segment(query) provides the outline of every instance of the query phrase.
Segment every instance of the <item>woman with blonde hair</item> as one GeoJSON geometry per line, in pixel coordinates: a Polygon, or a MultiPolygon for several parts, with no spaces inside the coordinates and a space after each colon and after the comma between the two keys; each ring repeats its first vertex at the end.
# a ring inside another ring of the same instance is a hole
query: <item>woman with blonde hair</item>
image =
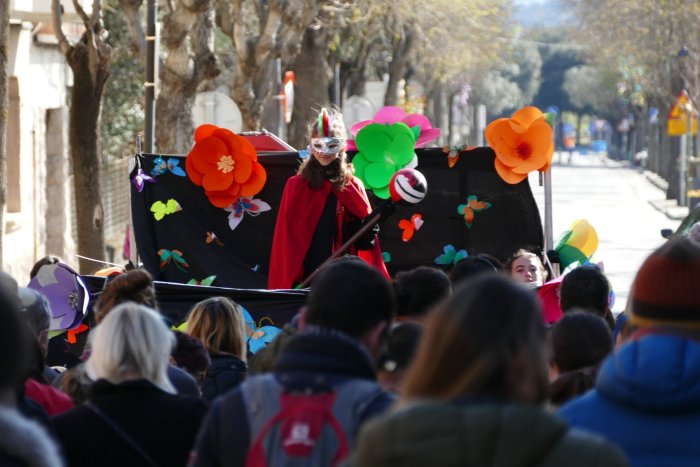
{"type": "Polygon", "coordinates": [[[109,466],[125,465],[172,466],[185,465],[199,427],[207,409],[205,403],[199,398],[176,395],[167,375],[168,361],[174,342],[174,336],[158,313],[144,306],[126,302],[111,310],[91,334],[92,352],[86,364],[87,373],[95,380],[86,403],[52,419],[52,424],[68,464],[72,466],[94,465],[109,466]]]}
{"type": "MultiPolygon", "coordinates": [[[[96,323],[100,324],[112,310],[122,303],[131,302],[143,305],[152,309],[157,309],[156,293],[151,275],[147,271],[140,269],[135,269],[114,277],[106,283],[94,307],[94,315],[96,323]]],[[[82,403],[89,390],[92,379],[86,372],[86,368],[81,364],[71,368],[55,379],[52,385],[69,395],[77,403],[82,403]]],[[[171,365],[167,369],[168,377],[179,393],[184,395],[199,396],[200,392],[194,378],[181,369],[171,365]]],[[[90,345],[87,345],[83,358],[89,357],[91,350],[90,345]]]]}
{"type": "Polygon", "coordinates": [[[591,465],[626,466],[623,453],[600,438],[568,428],[564,422],[544,409],[541,404],[547,400],[548,378],[545,332],[536,298],[526,290],[507,279],[495,276],[486,276],[464,283],[448,301],[436,309],[429,318],[417,355],[406,379],[399,408],[393,413],[369,422],[361,431],[352,465],[367,466],[509,466],[582,466],[591,465]]]}
{"type": "Polygon", "coordinates": [[[245,320],[240,306],[227,297],[213,297],[197,303],[190,312],[188,320],[187,333],[201,340],[209,354],[211,362],[206,375],[202,389],[202,398],[211,401],[216,397],[238,386],[244,379],[247,371],[246,360],[247,352],[245,320]]]}

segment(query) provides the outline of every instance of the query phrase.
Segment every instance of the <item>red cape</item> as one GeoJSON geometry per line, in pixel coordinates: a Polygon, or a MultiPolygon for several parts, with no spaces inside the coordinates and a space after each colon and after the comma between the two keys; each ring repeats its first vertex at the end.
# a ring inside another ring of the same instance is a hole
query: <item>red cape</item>
{"type": "MultiPolygon", "coordinates": [[[[313,189],[301,175],[295,175],[288,180],[285,186],[280,206],[273,238],[268,279],[268,289],[288,289],[292,287],[301,270],[315,230],[320,219],[328,196],[333,186],[326,180],[320,189],[313,189]]],[[[333,190],[339,202],[355,217],[363,220],[371,211],[371,206],[361,181],[355,177],[341,191],[333,190]]],[[[388,278],[389,274],[383,261],[378,239],[375,239],[375,246],[370,250],[359,251],[358,256],[379,270],[388,278]]],[[[306,271],[306,276],[313,271],[306,271]]]]}

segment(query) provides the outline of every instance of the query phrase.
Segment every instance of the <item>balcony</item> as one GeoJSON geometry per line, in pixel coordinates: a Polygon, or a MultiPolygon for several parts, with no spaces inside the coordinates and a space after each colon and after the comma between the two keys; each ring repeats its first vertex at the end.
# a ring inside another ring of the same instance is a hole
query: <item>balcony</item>
{"type": "MultiPolygon", "coordinates": [[[[38,22],[50,23],[51,19],[51,0],[10,0],[9,8],[10,14],[10,18],[14,20],[19,20],[37,23],[38,22]]],[[[63,6],[64,12],[63,20],[69,22],[79,20],[79,18],[75,11],[72,0],[60,0],[59,3],[63,6]]],[[[78,2],[89,15],[92,11],[92,0],[78,0],[78,2]]]]}

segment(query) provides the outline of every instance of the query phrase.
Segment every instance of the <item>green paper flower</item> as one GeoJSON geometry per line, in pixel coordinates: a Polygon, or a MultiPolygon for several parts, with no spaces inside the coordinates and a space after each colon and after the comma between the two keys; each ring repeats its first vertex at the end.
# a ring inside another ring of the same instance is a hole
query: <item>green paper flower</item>
{"type": "Polygon", "coordinates": [[[416,142],[416,132],[403,123],[396,123],[389,125],[375,123],[365,126],[357,135],[355,141],[359,152],[353,159],[353,165],[355,169],[355,175],[361,180],[367,188],[372,190],[377,197],[385,199],[389,198],[389,182],[395,173],[409,164],[414,157],[414,150],[416,142]]]}

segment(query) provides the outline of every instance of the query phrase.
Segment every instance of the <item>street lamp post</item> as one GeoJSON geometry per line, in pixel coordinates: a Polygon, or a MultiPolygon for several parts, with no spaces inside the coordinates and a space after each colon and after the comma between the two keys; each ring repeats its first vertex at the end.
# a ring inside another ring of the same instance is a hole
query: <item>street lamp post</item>
{"type": "MultiPolygon", "coordinates": [[[[680,138],[680,153],[679,176],[679,206],[686,206],[687,202],[687,156],[687,152],[688,142],[692,148],[692,106],[688,98],[688,102],[682,110],[686,113],[687,125],[686,132],[680,138]]],[[[686,93],[686,77],[684,73],[684,69],[689,55],[689,51],[686,45],[683,45],[677,54],[677,56],[681,63],[680,70],[682,92],[686,93]]]]}

